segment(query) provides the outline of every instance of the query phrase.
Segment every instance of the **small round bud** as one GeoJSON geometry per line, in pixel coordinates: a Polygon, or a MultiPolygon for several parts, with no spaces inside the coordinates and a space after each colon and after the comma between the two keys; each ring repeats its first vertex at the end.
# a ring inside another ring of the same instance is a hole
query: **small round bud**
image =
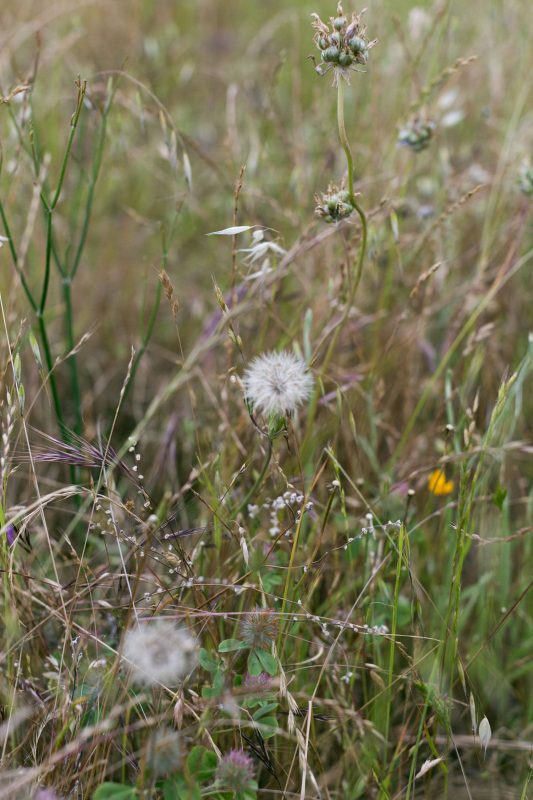
{"type": "Polygon", "coordinates": [[[333,27],[338,31],[340,31],[344,29],[347,24],[347,19],[343,16],[339,16],[333,20],[333,27]]]}
{"type": "Polygon", "coordinates": [[[340,66],[345,67],[349,67],[353,62],[353,57],[348,53],[344,52],[340,54],[339,61],[340,66]]]}
{"type": "Polygon", "coordinates": [[[332,45],[340,46],[341,42],[341,38],[339,34],[335,32],[330,35],[330,41],[332,45]]]}
{"type": "Polygon", "coordinates": [[[356,54],[361,53],[366,51],[367,47],[366,42],[360,37],[355,36],[349,40],[349,45],[350,49],[356,54]]]}
{"type": "Polygon", "coordinates": [[[323,51],[322,57],[325,62],[331,63],[338,62],[339,56],[339,48],[332,46],[323,51]]]}
{"type": "Polygon", "coordinates": [[[328,46],[328,40],[323,36],[318,38],[317,43],[320,50],[325,50],[328,46]]]}

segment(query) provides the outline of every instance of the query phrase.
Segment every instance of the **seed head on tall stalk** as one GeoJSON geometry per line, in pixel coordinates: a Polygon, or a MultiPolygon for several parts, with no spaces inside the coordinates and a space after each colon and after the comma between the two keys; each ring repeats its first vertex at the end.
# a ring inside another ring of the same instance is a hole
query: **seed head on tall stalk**
{"type": "Polygon", "coordinates": [[[366,27],[361,20],[362,14],[352,14],[351,21],[346,17],[339,1],[337,8],[337,15],[330,18],[329,25],[323,22],[317,14],[313,14],[314,41],[320,53],[320,63],[315,65],[316,72],[321,76],[333,71],[333,84],[337,89],[337,120],[339,139],[345,154],[347,165],[347,186],[340,189],[331,185],[326,193],[317,198],[318,203],[316,213],[327,221],[336,223],[350,216],[355,211],[359,217],[361,225],[361,244],[343,315],[333,334],[322,367],[322,372],[326,371],[340,333],[348,317],[360,282],[367,244],[367,220],[354,189],[354,167],[353,158],[346,130],[344,117],[345,85],[350,83],[350,72],[361,72],[367,63],[370,49],[376,44],[376,40],[369,41],[366,35],[366,27]]]}

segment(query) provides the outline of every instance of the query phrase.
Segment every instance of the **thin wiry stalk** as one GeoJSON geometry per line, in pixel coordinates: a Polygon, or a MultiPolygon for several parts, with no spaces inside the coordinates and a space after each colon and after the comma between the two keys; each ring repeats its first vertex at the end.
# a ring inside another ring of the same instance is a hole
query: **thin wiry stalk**
{"type": "Polygon", "coordinates": [[[343,314],[335,329],[327,351],[321,366],[321,373],[325,374],[336,347],[339,336],[342,331],[351,312],[355,299],[362,275],[363,267],[366,254],[368,233],[368,226],[366,216],[357,199],[354,189],[354,171],[353,158],[345,127],[344,108],[345,99],[344,92],[344,81],[340,79],[337,86],[337,118],[339,138],[346,157],[348,178],[348,191],[351,204],[355,208],[360,220],[362,233],[358,256],[343,314]]]}

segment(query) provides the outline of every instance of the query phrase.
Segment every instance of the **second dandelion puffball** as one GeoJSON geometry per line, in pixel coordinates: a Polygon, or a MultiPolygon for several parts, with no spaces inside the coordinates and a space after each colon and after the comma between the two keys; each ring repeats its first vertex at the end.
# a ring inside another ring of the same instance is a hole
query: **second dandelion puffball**
{"type": "Polygon", "coordinates": [[[137,683],[148,685],[162,684],[171,688],[180,684],[182,678],[196,665],[196,642],[187,630],[179,627],[170,619],[159,619],[157,620],[143,620],[135,627],[126,632],[124,641],[123,656],[130,670],[132,679],[137,683]]]}

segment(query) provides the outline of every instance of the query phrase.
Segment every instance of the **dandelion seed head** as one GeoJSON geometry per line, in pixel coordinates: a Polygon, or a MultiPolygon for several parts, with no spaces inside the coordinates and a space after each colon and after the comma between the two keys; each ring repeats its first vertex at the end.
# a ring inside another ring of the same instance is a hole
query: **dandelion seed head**
{"type": "Polygon", "coordinates": [[[255,358],[245,372],[243,382],[246,398],[253,408],[266,416],[291,414],[309,398],[313,384],[313,378],[304,361],[294,354],[288,351],[280,351],[263,354],[255,358]]]}
{"type": "Polygon", "coordinates": [[[172,620],[160,619],[155,621],[143,621],[138,626],[127,631],[124,640],[123,656],[129,667],[134,681],[145,685],[162,684],[166,686],[175,686],[179,684],[184,675],[194,667],[196,660],[196,641],[186,630],[175,625],[172,620]]]}

